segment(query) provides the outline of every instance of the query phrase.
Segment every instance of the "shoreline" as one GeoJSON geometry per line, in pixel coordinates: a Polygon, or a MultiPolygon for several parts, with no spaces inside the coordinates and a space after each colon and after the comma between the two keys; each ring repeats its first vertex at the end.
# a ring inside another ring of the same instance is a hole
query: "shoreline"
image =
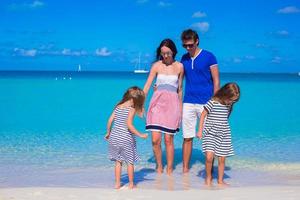
{"type": "MultiPolygon", "coordinates": [[[[95,188],[110,189],[114,187],[114,174],[113,169],[109,169],[105,170],[101,168],[69,168],[58,170],[41,170],[29,168],[27,169],[18,168],[10,169],[0,168],[1,173],[0,184],[0,188],[34,188],[38,187],[45,188],[51,187],[66,188],[95,188]],[[23,173],[15,173],[19,171],[23,173]]],[[[164,190],[182,191],[180,190],[194,190],[200,188],[205,188],[204,184],[205,172],[203,165],[200,169],[199,165],[194,165],[189,174],[182,174],[182,168],[177,168],[171,176],[165,174],[157,174],[154,169],[154,167],[142,168],[136,167],[134,182],[141,189],[164,190]]],[[[228,167],[225,171],[224,181],[230,184],[230,188],[255,187],[275,187],[279,186],[288,187],[296,187],[300,186],[300,171],[292,167],[292,169],[276,170],[272,167],[272,170],[256,169],[231,169],[228,167]]],[[[126,186],[128,183],[128,178],[126,170],[124,168],[121,178],[122,184],[126,186]]],[[[215,165],[213,176],[213,184],[216,185],[217,177],[217,168],[215,165]]]]}
{"type": "Polygon", "coordinates": [[[111,199],[167,199],[165,198],[180,199],[184,198],[193,199],[205,198],[214,199],[270,199],[274,200],[285,199],[300,199],[300,186],[254,186],[252,187],[233,187],[221,188],[215,187],[203,189],[194,189],[175,191],[162,190],[144,189],[140,189],[138,188],[131,190],[123,186],[120,190],[111,189],[91,188],[77,188],[43,187],[8,188],[0,188],[0,199],[3,200],[17,199],[28,200],[37,199],[46,200],[50,199],[65,200],[70,199],[74,200],[111,199]]]}

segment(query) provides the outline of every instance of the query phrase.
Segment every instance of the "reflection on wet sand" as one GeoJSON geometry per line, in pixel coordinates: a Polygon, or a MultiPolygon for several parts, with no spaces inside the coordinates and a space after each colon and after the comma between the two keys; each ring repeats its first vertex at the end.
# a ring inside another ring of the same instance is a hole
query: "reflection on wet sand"
{"type": "Polygon", "coordinates": [[[168,190],[175,190],[175,179],[173,175],[167,175],[157,174],[154,182],[154,188],[156,189],[163,190],[167,189],[168,190]]]}
{"type": "Polygon", "coordinates": [[[182,186],[184,190],[189,190],[190,188],[190,174],[188,173],[184,173],[182,177],[182,186]]]}

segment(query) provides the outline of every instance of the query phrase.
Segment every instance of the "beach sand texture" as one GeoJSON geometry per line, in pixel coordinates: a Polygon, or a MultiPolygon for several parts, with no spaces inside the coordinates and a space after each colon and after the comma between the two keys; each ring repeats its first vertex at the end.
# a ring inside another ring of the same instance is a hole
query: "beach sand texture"
{"type": "Polygon", "coordinates": [[[173,191],[159,190],[136,189],[130,190],[128,188],[124,187],[119,190],[110,189],[88,188],[41,188],[37,187],[33,188],[6,188],[0,189],[0,199],[3,200],[76,200],[108,200],[112,199],[116,200],[121,199],[131,200],[138,199],[190,199],[222,199],[226,200],[237,199],[266,199],[279,200],[283,199],[296,200],[300,199],[300,186],[264,186],[262,187],[254,187],[228,188],[224,189],[215,187],[208,189],[204,189],[198,190],[194,189],[190,190],[173,191]]]}

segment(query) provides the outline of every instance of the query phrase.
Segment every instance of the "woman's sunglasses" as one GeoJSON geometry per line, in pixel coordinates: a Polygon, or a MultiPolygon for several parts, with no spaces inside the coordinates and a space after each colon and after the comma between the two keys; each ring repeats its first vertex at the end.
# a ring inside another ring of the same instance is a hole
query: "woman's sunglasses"
{"type": "Polygon", "coordinates": [[[159,54],[163,57],[167,56],[168,57],[172,56],[173,54],[173,52],[162,52],[159,54]]]}

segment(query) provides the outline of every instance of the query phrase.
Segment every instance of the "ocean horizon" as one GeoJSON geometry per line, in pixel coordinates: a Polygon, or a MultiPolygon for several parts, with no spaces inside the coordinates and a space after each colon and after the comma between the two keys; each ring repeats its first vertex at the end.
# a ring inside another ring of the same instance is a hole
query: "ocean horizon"
{"type": "MultiPolygon", "coordinates": [[[[31,70],[24,70],[26,69],[18,70],[14,70],[2,69],[1,71],[0,69],[0,73],[43,73],[58,73],[63,72],[80,73],[84,73],[82,74],[89,73],[99,73],[103,72],[110,73],[114,72],[121,73],[134,73],[134,70],[80,70],[82,71],[74,70],[31,70]]],[[[232,72],[228,71],[229,72],[220,71],[220,74],[293,74],[298,75],[299,73],[300,72],[290,71],[292,72],[284,71],[280,72],[280,71],[256,71],[244,71],[246,72],[240,71],[237,72],[233,71],[232,72]]],[[[138,74],[148,74],[146,73],[135,73],[138,74]]]]}

